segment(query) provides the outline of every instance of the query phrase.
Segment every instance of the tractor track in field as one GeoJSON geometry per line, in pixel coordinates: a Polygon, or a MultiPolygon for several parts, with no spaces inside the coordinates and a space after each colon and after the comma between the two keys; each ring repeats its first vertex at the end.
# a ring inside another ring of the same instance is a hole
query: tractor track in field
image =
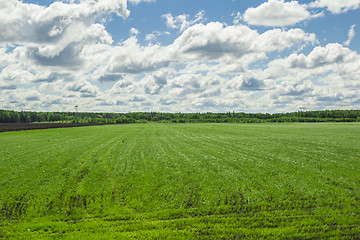
{"type": "MultiPolygon", "coordinates": [[[[111,187],[111,191],[113,196],[121,205],[125,205],[120,195],[119,187],[117,186],[117,182],[113,175],[112,170],[109,163],[108,157],[114,147],[127,141],[127,137],[123,135],[118,135],[110,138],[103,142],[98,144],[93,147],[83,155],[80,161],[80,169],[77,176],[77,186],[76,190],[78,199],[80,199],[85,196],[83,196],[83,186],[82,188],[84,178],[88,173],[86,166],[86,162],[91,158],[89,158],[91,154],[95,154],[102,152],[104,152],[97,155],[95,159],[99,159],[101,163],[104,167],[106,176],[108,179],[111,187]]],[[[128,160],[129,162],[128,156],[134,148],[136,146],[135,141],[130,147],[126,148],[127,151],[121,152],[122,157],[115,159],[121,161],[123,159],[124,163],[121,174],[117,175],[122,178],[124,177],[128,168],[128,160]]]]}
{"type": "MultiPolygon", "coordinates": [[[[186,222],[190,226],[196,226],[201,224],[201,222],[208,222],[217,226],[217,229],[232,229],[234,230],[239,228],[239,222],[244,222],[248,224],[269,220],[269,216],[258,216],[251,214],[240,215],[236,213],[214,213],[212,214],[181,217],[176,217],[165,219],[155,219],[151,218],[139,220],[137,217],[131,218],[125,222],[121,221],[117,224],[113,224],[111,223],[118,220],[107,219],[102,217],[89,217],[79,222],[74,222],[73,224],[81,225],[86,221],[97,223],[96,231],[101,231],[105,229],[110,230],[113,232],[120,232],[125,234],[128,233],[134,233],[140,231],[144,234],[144,231],[158,231],[163,228],[168,228],[176,230],[177,222],[186,222]],[[230,224],[226,226],[218,226],[224,221],[230,224]],[[148,229],[149,224],[159,227],[148,229]]],[[[310,218],[315,219],[333,219],[334,217],[345,216],[357,216],[354,214],[330,214],[322,216],[316,216],[309,214],[290,215],[287,214],[283,215],[273,216],[271,220],[279,220],[267,226],[251,225],[246,227],[247,230],[265,229],[269,230],[282,227],[285,222],[310,218]]],[[[302,230],[312,230],[312,233],[316,233],[321,234],[324,227],[329,227],[333,231],[343,231],[342,237],[349,237],[345,239],[354,239],[354,236],[358,236],[358,234],[348,233],[344,231],[356,229],[360,226],[356,223],[350,224],[327,224],[319,226],[319,225],[314,226],[310,223],[302,224],[302,230]]],[[[58,237],[61,232],[57,229],[55,232],[45,233],[38,233],[37,236],[58,237]]],[[[66,230],[66,236],[70,236],[75,233],[75,234],[80,230],[71,228],[66,230]]],[[[94,226],[82,229],[84,232],[89,233],[95,230],[94,226]]],[[[336,236],[336,233],[328,233],[327,237],[336,236]]],[[[9,237],[19,237],[19,235],[13,234],[9,237]]],[[[134,235],[131,239],[137,239],[134,235]]],[[[53,221],[60,223],[63,221],[53,221]]]]}
{"type": "Polygon", "coordinates": [[[118,193],[117,186],[116,188],[116,183],[111,173],[111,170],[108,162],[107,157],[111,150],[115,145],[119,143],[119,139],[123,136],[117,136],[110,144],[107,148],[105,152],[101,157],[103,165],[105,166],[105,170],[108,178],[111,185],[113,197],[114,195],[120,203],[121,201],[121,199],[118,193]]]}
{"type": "Polygon", "coordinates": [[[100,151],[104,148],[103,145],[105,144],[106,147],[107,143],[113,140],[113,142],[114,142],[120,138],[122,136],[116,136],[118,137],[114,137],[110,138],[103,142],[98,144],[93,147],[88,151],[84,154],[80,161],[80,169],[77,178],[77,186],[76,191],[79,196],[81,195],[82,191],[82,181],[83,179],[86,175],[88,171],[86,168],[86,160],[89,158],[90,154],[95,153],[100,151]]]}

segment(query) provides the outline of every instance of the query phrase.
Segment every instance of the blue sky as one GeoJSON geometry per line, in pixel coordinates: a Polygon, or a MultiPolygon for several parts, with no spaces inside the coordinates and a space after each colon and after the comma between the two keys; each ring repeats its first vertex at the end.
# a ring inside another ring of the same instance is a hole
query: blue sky
{"type": "Polygon", "coordinates": [[[225,0],[101,0],[27,1],[9,0],[0,4],[0,107],[5,109],[47,111],[73,111],[75,105],[79,105],[79,111],[125,112],[136,111],[191,112],[218,112],[233,111],[256,112],[283,112],[296,111],[303,107],[309,110],[338,109],[360,109],[360,44],[358,31],[360,19],[360,0],[339,1],[331,0],[288,1],[282,0],[255,1],[225,0]]]}

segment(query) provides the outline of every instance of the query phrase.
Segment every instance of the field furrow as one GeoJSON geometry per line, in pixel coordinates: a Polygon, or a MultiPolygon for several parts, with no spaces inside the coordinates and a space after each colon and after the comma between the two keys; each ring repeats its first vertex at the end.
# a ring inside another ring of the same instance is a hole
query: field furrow
{"type": "Polygon", "coordinates": [[[61,237],[68,239],[78,239],[87,236],[94,238],[124,238],[131,239],[188,238],[209,239],[274,238],[279,239],[298,238],[355,239],[360,238],[360,188],[359,161],[360,129],[358,124],[343,124],[145,124],[97,126],[69,129],[55,129],[0,133],[0,171],[0,237],[17,239],[45,239],[61,237]]]}

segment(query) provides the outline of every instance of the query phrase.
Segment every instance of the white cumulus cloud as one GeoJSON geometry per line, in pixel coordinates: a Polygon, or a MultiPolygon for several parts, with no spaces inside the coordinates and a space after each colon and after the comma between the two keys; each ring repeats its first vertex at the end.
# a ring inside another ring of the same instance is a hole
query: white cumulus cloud
{"type": "Polygon", "coordinates": [[[174,17],[169,13],[162,16],[166,21],[166,25],[170,28],[174,29],[178,29],[182,32],[188,28],[188,27],[204,20],[204,16],[205,12],[203,11],[201,11],[195,15],[195,19],[191,20],[188,20],[189,17],[190,16],[185,14],[174,17]]]}
{"type": "Polygon", "coordinates": [[[286,2],[283,0],[268,0],[268,1],[255,8],[250,8],[246,10],[243,16],[244,21],[251,25],[272,26],[285,26],[294,25],[299,22],[312,18],[321,16],[321,14],[313,15],[308,11],[305,5],[301,5],[296,1],[286,2]]]}
{"type": "Polygon", "coordinates": [[[65,90],[72,91],[70,92],[80,93],[82,97],[94,97],[98,94],[99,90],[100,89],[96,86],[92,84],[87,81],[74,81],[76,82],[71,82],[65,85],[65,90]]]}
{"type": "Polygon", "coordinates": [[[331,12],[337,14],[360,8],[360,0],[316,0],[316,1],[309,4],[309,7],[318,8],[326,8],[331,12]]]}
{"type": "Polygon", "coordinates": [[[313,34],[309,34],[300,29],[283,30],[277,29],[267,31],[261,35],[255,30],[253,30],[248,27],[243,25],[225,26],[221,23],[217,22],[212,22],[205,25],[201,24],[197,24],[188,28],[179,38],[174,41],[173,46],[179,50],[182,54],[189,55],[196,59],[216,59],[224,56],[241,57],[253,53],[265,53],[292,47],[297,44],[311,42],[316,42],[316,36],[313,34]]]}
{"type": "Polygon", "coordinates": [[[324,48],[320,46],[314,48],[311,53],[307,56],[303,54],[298,54],[294,53],[285,59],[275,60],[270,63],[270,65],[275,66],[282,68],[282,67],[291,68],[305,68],[312,69],[326,66],[328,67],[334,64],[349,63],[356,59],[356,53],[347,48],[346,48],[341,45],[337,43],[327,44],[324,48]]]}

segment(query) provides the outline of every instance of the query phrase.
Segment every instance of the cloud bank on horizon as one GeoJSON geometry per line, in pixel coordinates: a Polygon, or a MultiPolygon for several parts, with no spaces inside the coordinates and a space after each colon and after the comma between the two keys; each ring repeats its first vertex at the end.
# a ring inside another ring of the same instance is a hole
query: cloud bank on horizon
{"type": "Polygon", "coordinates": [[[0,109],[48,111],[73,111],[76,104],[81,111],[126,112],[133,111],[196,112],[218,112],[233,111],[256,112],[279,112],[296,111],[300,108],[311,110],[336,109],[360,109],[360,41],[356,33],[360,16],[360,0],[327,0],[287,1],[283,0],[251,1],[228,0],[220,1],[188,0],[171,2],[167,0],[69,0],[57,1],[7,0],[0,3],[0,109]]]}

